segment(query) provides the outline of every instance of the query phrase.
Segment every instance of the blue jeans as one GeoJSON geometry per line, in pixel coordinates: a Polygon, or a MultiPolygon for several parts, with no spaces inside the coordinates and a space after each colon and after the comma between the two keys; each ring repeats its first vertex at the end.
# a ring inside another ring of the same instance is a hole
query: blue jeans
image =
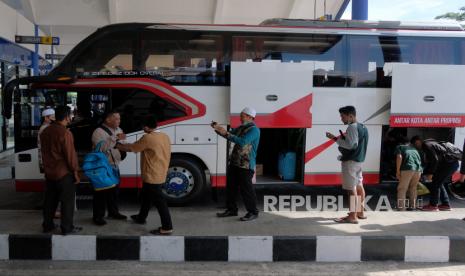
{"type": "Polygon", "coordinates": [[[440,201],[442,205],[449,205],[450,203],[447,191],[445,185],[449,183],[452,175],[456,172],[459,166],[458,161],[450,163],[441,163],[438,167],[435,173],[434,173],[430,191],[431,192],[430,199],[430,205],[438,205],[439,201],[440,201]]]}

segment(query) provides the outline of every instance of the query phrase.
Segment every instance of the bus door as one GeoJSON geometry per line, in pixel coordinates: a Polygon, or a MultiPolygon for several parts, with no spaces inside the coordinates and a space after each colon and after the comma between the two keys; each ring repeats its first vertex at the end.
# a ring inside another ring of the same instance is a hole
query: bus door
{"type": "Polygon", "coordinates": [[[240,125],[240,112],[245,107],[253,107],[257,112],[255,122],[261,130],[261,136],[257,160],[256,176],[258,184],[267,184],[289,182],[296,182],[303,183],[303,160],[305,149],[304,145],[306,129],[312,127],[312,116],[311,111],[314,62],[293,63],[271,60],[259,62],[232,62],[231,69],[230,114],[230,127],[236,127],[240,125]]]}
{"type": "Polygon", "coordinates": [[[465,111],[463,103],[463,87],[465,87],[465,69],[465,65],[441,65],[419,64],[394,64],[392,71],[392,90],[391,103],[390,126],[395,127],[465,127],[465,111]]]}
{"type": "Polygon", "coordinates": [[[254,107],[257,111],[256,123],[262,128],[310,128],[312,123],[312,116],[310,110],[312,99],[313,72],[314,66],[312,62],[296,63],[290,63],[271,60],[260,62],[232,62],[231,71],[230,119],[231,125],[234,127],[240,125],[239,116],[242,109],[246,106],[254,107]]]}
{"type": "Polygon", "coordinates": [[[43,170],[39,167],[38,150],[38,142],[37,138],[39,129],[42,123],[42,119],[41,112],[48,106],[53,107],[65,104],[66,100],[66,93],[60,90],[38,89],[32,89],[27,85],[21,85],[14,92],[13,103],[14,113],[15,161],[15,175],[16,189],[19,191],[42,191],[44,187],[44,183],[43,170]]]}

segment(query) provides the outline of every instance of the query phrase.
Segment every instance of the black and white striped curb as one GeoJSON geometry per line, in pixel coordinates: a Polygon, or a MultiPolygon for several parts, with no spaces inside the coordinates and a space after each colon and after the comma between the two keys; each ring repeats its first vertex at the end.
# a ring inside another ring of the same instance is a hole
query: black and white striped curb
{"type": "Polygon", "coordinates": [[[62,236],[58,235],[0,235],[0,259],[7,260],[25,259],[30,260],[126,260],[183,262],[184,261],[232,261],[261,262],[284,261],[350,262],[369,261],[383,261],[388,260],[412,262],[465,262],[465,237],[432,236],[291,236],[113,236],[77,235],[62,236]]]}

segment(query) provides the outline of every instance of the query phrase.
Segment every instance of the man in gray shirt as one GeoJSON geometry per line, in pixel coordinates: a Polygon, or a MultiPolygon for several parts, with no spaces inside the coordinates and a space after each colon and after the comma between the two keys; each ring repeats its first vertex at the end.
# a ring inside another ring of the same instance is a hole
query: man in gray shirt
{"type": "MultiPolygon", "coordinates": [[[[104,121],[98,128],[96,128],[92,135],[92,142],[94,149],[99,142],[103,142],[100,149],[107,156],[109,163],[117,169],[119,164],[123,159],[119,150],[115,148],[117,143],[126,139],[126,136],[119,126],[121,121],[120,114],[116,111],[111,111],[103,115],[104,121]]],[[[102,226],[106,224],[104,217],[107,209],[109,218],[120,220],[126,220],[126,216],[120,213],[117,203],[117,186],[107,189],[98,191],[94,190],[93,201],[93,221],[95,225],[102,226]]]]}
{"type": "Polygon", "coordinates": [[[348,126],[346,134],[342,134],[338,137],[328,132],[326,134],[327,137],[334,140],[338,144],[341,155],[337,158],[341,161],[342,175],[342,188],[348,192],[350,204],[350,211],[348,216],[346,217],[336,219],[335,221],[339,223],[358,223],[358,219],[365,219],[364,210],[365,193],[363,185],[362,167],[361,164],[365,159],[368,141],[368,132],[366,127],[362,124],[357,122],[356,117],[356,109],[352,106],[346,106],[339,109],[341,121],[348,126]]]}

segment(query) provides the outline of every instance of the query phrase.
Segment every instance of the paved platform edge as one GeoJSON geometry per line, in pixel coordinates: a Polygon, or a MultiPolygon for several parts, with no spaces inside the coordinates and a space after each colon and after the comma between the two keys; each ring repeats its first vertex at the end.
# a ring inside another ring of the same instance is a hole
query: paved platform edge
{"type": "Polygon", "coordinates": [[[80,261],[91,260],[132,260],[173,262],[196,261],[262,262],[296,261],[301,262],[346,262],[379,261],[432,262],[465,262],[465,237],[443,236],[119,236],[73,235],[64,236],[40,234],[36,235],[9,234],[1,234],[0,239],[0,260],[75,260],[80,261]]]}

